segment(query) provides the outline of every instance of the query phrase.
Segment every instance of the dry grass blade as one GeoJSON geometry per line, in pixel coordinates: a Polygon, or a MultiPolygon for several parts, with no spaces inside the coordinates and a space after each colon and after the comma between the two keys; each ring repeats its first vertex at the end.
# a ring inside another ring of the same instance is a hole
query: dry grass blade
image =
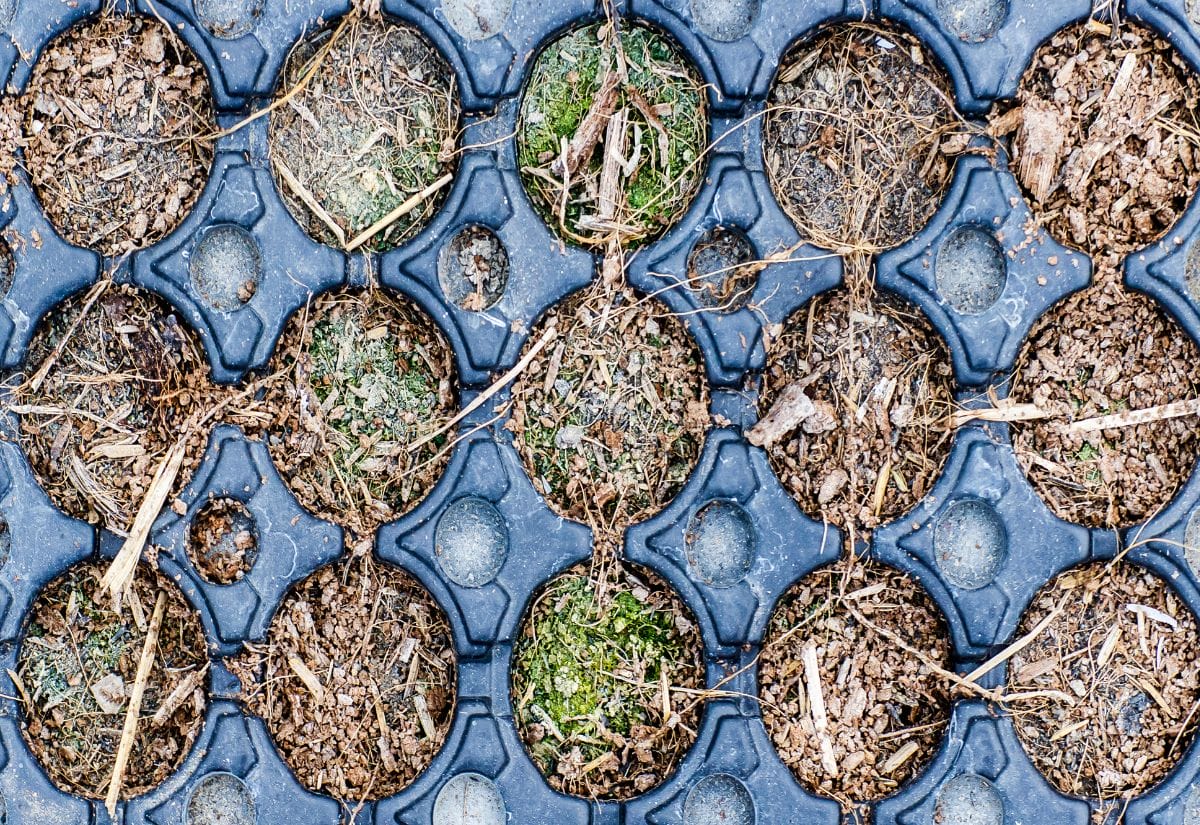
{"type": "Polygon", "coordinates": [[[953,415],[952,426],[957,428],[973,421],[1002,422],[1029,421],[1044,419],[1051,417],[1051,413],[1032,403],[1013,403],[1005,405],[986,408],[956,410],[953,415]]]}
{"type": "Polygon", "coordinates": [[[123,727],[112,775],[105,800],[105,806],[110,816],[115,816],[117,802],[121,791],[126,768],[136,735],[140,712],[145,689],[155,657],[156,647],[166,605],[166,592],[159,591],[139,661],[135,680],[130,694],[123,727]]]}
{"type": "Polygon", "coordinates": [[[812,720],[820,743],[821,759],[826,773],[832,777],[838,777],[838,767],[831,740],[828,734],[828,719],[822,689],[816,647],[810,644],[803,649],[802,656],[804,666],[806,687],[812,720]]]}
{"type": "Polygon", "coordinates": [[[400,218],[409,213],[453,180],[453,174],[447,173],[419,192],[413,195],[344,246],[347,252],[354,251],[365,243],[378,233],[385,230],[400,218]]]}
{"type": "Polygon", "coordinates": [[[1073,432],[1089,432],[1133,426],[1187,416],[1200,414],[1200,397],[1136,410],[1128,410],[1113,414],[1078,420],[1070,423],[1068,429],[1073,432]]]}
{"type": "Polygon", "coordinates": [[[1068,597],[1064,596],[1052,610],[1033,628],[1026,634],[1013,642],[967,675],[964,680],[969,683],[976,683],[984,676],[1025,648],[1041,635],[1050,624],[1054,621],[1067,605],[1068,597]]]}
{"type": "Polygon", "coordinates": [[[272,161],[276,169],[290,189],[330,230],[335,236],[342,247],[346,246],[345,232],[342,228],[317,201],[282,160],[275,156],[272,161]]]}

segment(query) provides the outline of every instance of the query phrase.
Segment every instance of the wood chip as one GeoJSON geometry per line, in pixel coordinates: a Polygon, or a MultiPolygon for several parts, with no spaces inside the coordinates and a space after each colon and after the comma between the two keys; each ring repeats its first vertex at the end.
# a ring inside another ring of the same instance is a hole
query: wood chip
{"type": "Polygon", "coordinates": [[[289,653],[287,659],[289,666],[309,691],[319,703],[323,703],[325,699],[325,690],[320,680],[296,653],[289,653]]]}

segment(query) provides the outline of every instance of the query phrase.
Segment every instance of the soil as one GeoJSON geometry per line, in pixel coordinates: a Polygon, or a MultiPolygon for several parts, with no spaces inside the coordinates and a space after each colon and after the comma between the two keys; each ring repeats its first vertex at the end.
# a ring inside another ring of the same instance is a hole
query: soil
{"type": "Polygon", "coordinates": [[[25,114],[22,142],[25,162],[45,214],[68,242],[115,257],[162,240],[188,215],[206,181],[212,158],[211,134],[215,123],[208,80],[200,63],[174,31],[158,21],[132,15],[107,14],[72,28],[52,42],[37,62],[22,104],[25,114]]]}
{"type": "Polygon", "coordinates": [[[952,174],[952,153],[965,148],[965,130],[953,108],[953,97],[943,71],[913,36],[896,29],[853,23],[830,27],[814,39],[798,44],[782,61],[763,120],[763,142],[767,171],[779,201],[803,235],[828,249],[872,252],[897,245],[922,228],[939,204],[952,174]]]}
{"type": "Polygon", "coordinates": [[[707,119],[702,81],[672,39],[646,27],[622,21],[618,36],[610,23],[588,25],[569,32],[545,48],[534,63],[523,97],[517,133],[517,155],[524,183],[538,212],[566,239],[586,245],[636,245],[658,235],[684,212],[696,191],[703,172],[702,158],[707,144],[707,119]]]}
{"type": "Polygon", "coordinates": [[[202,680],[208,662],[200,619],[171,582],[144,566],[138,568],[130,594],[141,607],[118,615],[109,608],[108,592],[99,585],[106,565],[88,561],[73,567],[45,588],[34,602],[27,632],[19,650],[17,670],[22,684],[24,733],[33,753],[58,788],[93,799],[104,798],[111,777],[125,717],[127,693],[133,687],[149,621],[159,592],[168,596],[153,665],[145,688],[138,727],[120,796],[125,800],[154,788],[181,765],[201,727],[206,703],[202,680]]]}
{"type": "Polygon", "coordinates": [[[247,709],[263,718],[286,763],[305,787],[347,803],[390,796],[408,786],[440,750],[452,720],[456,692],[455,657],[446,616],[419,583],[404,571],[373,559],[369,552],[323,568],[294,587],[285,598],[263,644],[246,644],[246,651],[228,663],[241,682],[247,709]]]}
{"type": "Polygon", "coordinates": [[[439,257],[439,279],[443,292],[450,301],[466,311],[480,311],[492,308],[503,296],[509,276],[509,260],[506,248],[498,236],[488,228],[472,224],[458,232],[443,249],[439,257]]]}
{"type": "Polygon", "coordinates": [[[252,567],[258,556],[257,533],[253,517],[241,502],[230,498],[217,498],[206,503],[194,517],[189,529],[188,544],[188,555],[200,575],[207,581],[217,584],[231,584],[240,580],[252,567]]]}
{"type": "Polygon", "coordinates": [[[1122,257],[1162,236],[1177,219],[1200,182],[1196,153],[1200,138],[1197,104],[1200,84],[1167,42],[1136,26],[1124,24],[1109,36],[1078,25],[1060,33],[1038,51],[1020,89],[1016,107],[993,121],[994,133],[1012,132],[1014,165],[1039,220],[1058,240],[1091,253],[1095,267],[1092,286],[1061,303],[1036,326],[1019,360],[1011,396],[1042,406],[1050,418],[1013,427],[1016,454],[1041,495],[1059,517],[1091,526],[1124,526],[1144,519],[1168,501],[1190,472],[1200,448],[1192,420],[1184,418],[1079,434],[1065,429],[1065,423],[1196,397],[1200,385],[1200,350],[1154,301],[1122,287],[1122,257]]]}
{"type": "Polygon", "coordinates": [[[932,487],[950,451],[953,436],[947,420],[952,406],[952,374],[945,345],[915,309],[881,292],[863,303],[844,290],[817,297],[790,318],[770,343],[759,408],[761,422],[747,435],[751,443],[764,447],[779,480],[807,513],[859,534],[909,510],[932,487]]]}
{"type": "Polygon", "coordinates": [[[550,310],[529,337],[535,343],[552,324],[559,334],[514,383],[511,428],[525,466],[535,486],[557,513],[593,526],[597,542],[617,543],[626,526],[661,511],[682,487],[696,461],[708,427],[708,393],[700,353],[678,318],[656,300],[636,296],[631,290],[596,282],[550,310]]]}
{"type": "Polygon", "coordinates": [[[599,562],[603,567],[580,565],[550,582],[535,599],[513,653],[512,686],[514,713],[522,740],[554,790],[591,798],[624,799],[644,793],[667,779],[695,739],[703,699],[697,692],[704,687],[703,644],[695,624],[683,603],[667,584],[649,571],[599,562]]]}
{"type": "Polygon", "coordinates": [[[930,665],[949,670],[948,632],[936,607],[916,582],[890,568],[849,555],[801,580],[781,600],[771,620],[759,660],[760,699],[766,728],[783,761],[807,788],[838,800],[844,809],[891,794],[918,773],[932,759],[949,717],[950,683],[930,665]]]}
{"type": "MultiPolygon", "coordinates": [[[[20,415],[19,441],[40,483],[57,506],[71,516],[102,525],[121,535],[127,531],[162,459],[195,414],[211,408],[214,386],[208,381],[209,369],[201,346],[169,306],[150,292],[133,287],[105,282],[90,292],[77,294],[58,306],[41,324],[30,345],[28,364],[36,370],[23,375],[13,394],[13,410],[20,415]],[[49,360],[49,367],[39,385],[33,384],[49,360]]],[[[203,454],[207,433],[198,428],[189,436],[183,468],[174,489],[180,490],[203,454]]]]}
{"type": "Polygon", "coordinates": [[[246,411],[248,433],[265,439],[277,468],[302,505],[316,516],[340,524],[359,538],[369,537],[380,524],[391,521],[417,504],[437,482],[449,459],[452,433],[443,433],[413,450],[415,442],[440,431],[457,411],[452,352],[434,323],[416,306],[379,288],[363,292],[339,291],[323,294],[291,319],[280,340],[262,397],[246,411]]]}
{"type": "Polygon", "coordinates": [[[433,193],[425,190],[453,170],[460,111],[455,78],[448,64],[432,44],[412,26],[353,15],[334,28],[328,28],[295,48],[283,72],[277,100],[288,99],[271,116],[270,140],[277,184],[292,214],[316,241],[344,248],[416,195],[427,192],[412,209],[371,234],[364,246],[381,252],[398,246],[425,226],[437,211],[450,188],[444,184],[433,193]]]}
{"type": "Polygon", "coordinates": [[[1009,691],[1046,691],[1045,699],[1025,704],[1014,714],[1018,736],[1038,769],[1063,793],[1105,799],[1137,796],[1164,778],[1190,744],[1197,723],[1192,714],[1200,697],[1200,661],[1196,619],[1168,585],[1147,570],[1123,561],[1072,570],[1054,579],[1039,592],[1022,621],[1018,636],[1024,636],[1061,605],[1061,611],[1032,643],[1013,656],[1009,664],[1009,691]]]}

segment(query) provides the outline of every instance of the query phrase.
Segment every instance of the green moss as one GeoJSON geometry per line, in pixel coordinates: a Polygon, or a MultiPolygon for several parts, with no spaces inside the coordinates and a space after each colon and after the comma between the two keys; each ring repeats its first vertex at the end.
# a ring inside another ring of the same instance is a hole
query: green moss
{"type": "MultiPolygon", "coordinates": [[[[625,108],[641,134],[641,150],[636,167],[623,186],[630,213],[622,219],[634,228],[627,239],[632,245],[653,235],[684,211],[700,179],[701,165],[697,161],[705,148],[707,124],[702,87],[681,54],[663,35],[643,26],[622,27],[619,42],[625,55],[629,82],[651,106],[664,113],[660,120],[668,136],[666,158],[659,156],[657,131],[634,104],[627,87],[620,92],[618,108],[625,108]]],[[[560,152],[563,141],[572,139],[589,109],[600,84],[601,62],[609,66],[600,23],[574,30],[548,46],[535,63],[522,105],[518,137],[518,160],[536,208],[550,224],[557,227],[562,188],[529,171],[533,168],[545,169],[560,152]]],[[[599,242],[604,238],[580,226],[580,219],[596,211],[596,203],[585,196],[589,189],[585,179],[598,180],[604,152],[603,142],[584,167],[573,178],[565,214],[566,229],[585,242],[599,242]]]]}
{"type": "MultiPolygon", "coordinates": [[[[532,723],[551,724],[567,741],[566,750],[578,743],[587,762],[614,749],[605,732],[629,736],[637,725],[660,722],[649,709],[654,707],[663,670],[693,660],[675,626],[672,611],[654,608],[638,598],[624,583],[614,584],[605,603],[598,601],[594,584],[582,573],[569,573],[554,581],[542,598],[530,630],[517,645],[514,668],[514,692],[516,711],[523,727],[532,723]],[[643,674],[637,679],[629,680],[631,673],[643,674]],[[624,681],[613,674],[626,673],[624,681]]],[[[552,771],[565,748],[554,733],[531,746],[534,758],[545,771],[552,771]]]]}

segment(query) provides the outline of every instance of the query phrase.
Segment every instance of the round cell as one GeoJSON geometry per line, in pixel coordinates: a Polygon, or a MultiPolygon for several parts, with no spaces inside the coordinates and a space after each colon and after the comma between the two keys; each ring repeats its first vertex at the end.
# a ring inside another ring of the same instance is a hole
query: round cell
{"type": "Polygon", "coordinates": [[[512,0],[442,0],[442,8],[448,22],[455,31],[466,39],[475,41],[487,39],[499,33],[510,16],[512,8],[512,0]]]}
{"type": "Polygon", "coordinates": [[[938,793],[935,807],[934,822],[958,825],[1004,825],[1004,806],[1001,797],[991,782],[976,774],[967,773],[955,777],[944,784],[938,793]]]}
{"type": "Polygon", "coordinates": [[[717,500],[707,504],[693,516],[686,535],[689,566],[700,579],[710,586],[718,588],[730,587],[741,581],[753,565],[756,553],[756,534],[749,516],[740,505],[733,501],[717,500]]]}
{"type": "Polygon", "coordinates": [[[983,313],[995,304],[1004,290],[1007,278],[1007,267],[1002,249],[992,233],[979,227],[967,225],[958,227],[943,243],[937,254],[935,269],[936,286],[940,296],[962,315],[977,315],[983,313]]]}
{"type": "Polygon", "coordinates": [[[1008,540],[1005,526],[994,509],[988,503],[975,499],[969,499],[953,503],[939,519],[935,528],[933,544],[936,564],[950,583],[962,589],[975,590],[986,586],[992,582],[1007,557],[1008,540]]]}
{"type": "Polygon", "coordinates": [[[735,228],[719,226],[704,233],[692,249],[688,261],[688,285],[701,304],[707,307],[733,311],[745,305],[756,284],[757,270],[748,264],[756,259],[754,247],[744,233],[735,228]]]}
{"type": "Polygon", "coordinates": [[[443,248],[439,256],[438,265],[439,282],[445,296],[460,308],[470,311],[486,310],[495,305],[504,294],[509,275],[509,261],[507,251],[502,241],[491,229],[473,224],[461,230],[443,248]]]}
{"type": "Polygon", "coordinates": [[[448,780],[439,792],[434,805],[431,825],[506,825],[507,813],[502,795],[491,780],[477,773],[461,773],[448,780]]]}
{"type": "Polygon", "coordinates": [[[19,0],[0,0],[0,28],[6,28],[12,23],[15,18],[19,3],[19,0]]]}
{"type": "Polygon", "coordinates": [[[189,268],[193,287],[207,305],[213,309],[225,312],[236,310],[250,300],[256,291],[262,275],[262,258],[259,243],[247,230],[235,224],[220,224],[207,229],[191,254],[189,268]]]}
{"type": "Polygon", "coordinates": [[[1200,576],[1200,508],[1196,508],[1190,515],[1185,529],[1184,544],[1185,558],[1194,575],[1200,576]]]}
{"type": "Polygon", "coordinates": [[[937,12],[942,23],[963,41],[978,43],[985,41],[994,35],[1004,23],[1008,13],[1008,0],[937,0],[937,12]]]}
{"type": "Polygon", "coordinates": [[[447,577],[460,586],[473,588],[483,586],[494,579],[503,565],[508,551],[509,535],[502,516],[490,502],[476,497],[465,497],[451,504],[439,519],[435,534],[435,548],[439,564],[447,577]]]}
{"type": "Polygon", "coordinates": [[[202,578],[211,583],[225,585],[238,581],[253,567],[258,555],[258,533],[254,517],[240,501],[220,497],[205,504],[196,515],[189,528],[188,553],[193,565],[202,578]]]}
{"type": "Polygon", "coordinates": [[[760,7],[760,0],[691,0],[691,8],[692,20],[696,28],[712,39],[724,42],[730,42],[741,38],[747,34],[758,15],[760,7]]]}
{"type": "Polygon", "coordinates": [[[1185,287],[1189,297],[1196,301],[1200,301],[1200,239],[1193,241],[1188,251],[1185,264],[1185,287]]]}
{"type": "Polygon", "coordinates": [[[239,38],[247,34],[253,29],[262,13],[264,0],[193,0],[196,16],[209,31],[218,38],[230,40],[239,38]]]}
{"type": "Polygon", "coordinates": [[[1200,825],[1200,785],[1196,785],[1191,789],[1184,807],[1181,825],[1200,825]]]}
{"type": "Polygon", "coordinates": [[[755,809],[752,797],[743,783],[735,777],[728,774],[714,774],[705,777],[697,782],[688,793],[684,803],[683,820],[691,825],[752,825],[755,821],[755,809]]]}
{"type": "Polygon", "coordinates": [[[186,825],[256,825],[256,810],[252,796],[244,781],[236,775],[226,772],[214,772],[206,775],[194,786],[188,799],[186,814],[186,825]]]}

